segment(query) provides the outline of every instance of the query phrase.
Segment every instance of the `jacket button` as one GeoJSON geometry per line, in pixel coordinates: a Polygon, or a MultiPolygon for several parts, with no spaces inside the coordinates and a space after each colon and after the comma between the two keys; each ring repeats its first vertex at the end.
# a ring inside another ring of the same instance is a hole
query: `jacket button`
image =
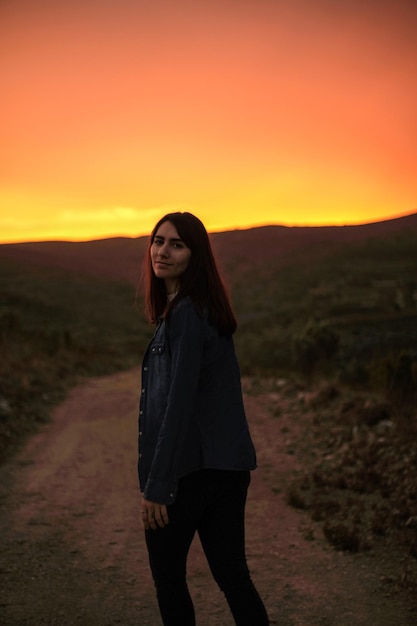
{"type": "Polygon", "coordinates": [[[145,388],[142,389],[142,394],[146,393],[145,392],[145,388]]]}
{"type": "Polygon", "coordinates": [[[144,369],[144,371],[148,371],[148,367],[146,366],[142,369],[144,369]]]}

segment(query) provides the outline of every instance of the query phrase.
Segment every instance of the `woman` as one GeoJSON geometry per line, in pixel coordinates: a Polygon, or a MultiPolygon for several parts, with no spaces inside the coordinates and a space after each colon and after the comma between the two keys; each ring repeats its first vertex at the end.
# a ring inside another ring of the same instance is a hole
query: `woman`
{"type": "Polygon", "coordinates": [[[224,593],[236,623],[240,626],[263,626],[269,623],[264,606],[251,580],[245,557],[244,536],[244,511],[251,470],[256,467],[256,458],[243,406],[239,369],[235,354],[232,335],[236,329],[236,321],[215,263],[207,232],[199,219],[189,213],[171,213],[161,219],[152,231],[146,263],[146,308],[150,321],[156,325],[156,331],[145,354],[142,367],[142,387],[139,421],[139,476],[142,498],[142,515],[150,564],[164,626],[195,626],[194,608],[186,583],[186,561],[192,539],[197,532],[215,580],[224,593]]]}

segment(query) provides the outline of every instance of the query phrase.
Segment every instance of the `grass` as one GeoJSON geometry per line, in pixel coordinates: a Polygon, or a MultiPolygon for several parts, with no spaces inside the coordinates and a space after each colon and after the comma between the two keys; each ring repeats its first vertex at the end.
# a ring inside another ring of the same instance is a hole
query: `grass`
{"type": "Polygon", "coordinates": [[[417,258],[417,231],[405,232],[359,244],[346,244],[336,252],[333,247],[321,259],[309,260],[307,250],[304,261],[270,264],[267,269],[254,268],[238,273],[235,267],[230,274],[230,282],[240,325],[236,339],[242,370],[245,374],[301,372],[310,377],[328,375],[337,376],[341,382],[386,391],[392,384],[404,354],[408,355],[410,371],[404,373],[417,389],[417,258]]]}
{"type": "Polygon", "coordinates": [[[299,409],[311,414],[309,432],[303,432],[302,452],[303,468],[290,483],[287,494],[288,503],[295,507],[308,511],[313,521],[321,525],[327,541],[337,549],[354,552],[373,549],[381,543],[398,546],[413,560],[417,559],[417,483],[415,479],[417,471],[417,428],[415,408],[401,409],[375,395],[354,392],[348,389],[332,385],[323,387],[309,396],[299,409]]]}
{"type": "MultiPolygon", "coordinates": [[[[303,384],[315,388],[324,380],[331,387],[349,389],[353,399],[338,405],[338,395],[329,393],[316,397],[319,418],[311,433],[316,458],[287,494],[292,504],[306,508],[315,520],[321,521],[326,538],[338,549],[360,550],[368,546],[370,536],[406,536],[413,559],[416,554],[417,497],[414,478],[417,472],[416,430],[417,346],[417,232],[412,230],[358,244],[346,244],[338,250],[330,246],[327,255],[300,258],[300,253],[264,267],[246,261],[243,267],[234,262],[225,268],[240,326],[235,340],[242,373],[260,381],[267,376],[303,379],[303,384]]],[[[2,297],[0,312],[0,457],[4,460],[49,416],[51,407],[63,397],[68,388],[83,378],[118,371],[139,364],[152,330],[146,325],[133,287],[126,283],[90,277],[72,272],[2,260],[0,264],[0,286],[2,297]]]]}
{"type": "Polygon", "coordinates": [[[139,302],[136,307],[134,289],[129,285],[80,275],[67,271],[37,267],[15,262],[2,261],[0,265],[0,286],[2,297],[0,312],[0,342],[2,357],[0,364],[0,456],[4,459],[30,434],[36,430],[38,424],[47,419],[51,408],[65,393],[71,385],[85,377],[110,373],[138,364],[151,331],[143,321],[139,302]]]}

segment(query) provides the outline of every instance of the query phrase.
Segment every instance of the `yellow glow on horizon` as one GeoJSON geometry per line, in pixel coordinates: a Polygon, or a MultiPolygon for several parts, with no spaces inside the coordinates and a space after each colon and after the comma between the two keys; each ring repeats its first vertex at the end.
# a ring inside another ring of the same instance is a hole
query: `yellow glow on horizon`
{"type": "Polygon", "coordinates": [[[312,218],[310,209],[306,209],[304,213],[299,210],[294,213],[289,211],[281,220],[274,211],[263,211],[260,219],[256,219],[256,211],[242,212],[231,214],[226,211],[215,212],[207,208],[195,211],[193,207],[176,205],[159,207],[143,210],[127,207],[108,207],[100,209],[77,211],[66,209],[56,213],[53,220],[36,218],[38,212],[32,209],[24,220],[8,218],[0,220],[2,237],[0,244],[42,241],[85,241],[118,237],[134,238],[148,235],[157,221],[165,214],[177,211],[190,211],[201,219],[209,232],[220,232],[274,225],[290,227],[311,227],[356,225],[398,218],[414,213],[414,211],[378,214],[363,219],[359,210],[356,216],[349,218],[347,212],[340,211],[339,216],[330,208],[317,214],[312,218]]]}
{"type": "Polygon", "coordinates": [[[132,0],[59,0],[21,0],[17,3],[1,3],[0,67],[4,89],[0,127],[0,243],[56,239],[79,240],[146,235],[161,216],[170,211],[186,210],[197,214],[210,232],[270,224],[297,226],[356,224],[379,221],[417,211],[417,178],[415,174],[415,103],[417,96],[415,9],[412,3],[383,3],[376,14],[361,2],[328,3],[292,0],[241,3],[237,14],[235,3],[213,0],[209,3],[191,3],[185,0],[157,0],[147,4],[132,0]],[[391,43],[389,56],[385,53],[388,36],[391,43]]]}

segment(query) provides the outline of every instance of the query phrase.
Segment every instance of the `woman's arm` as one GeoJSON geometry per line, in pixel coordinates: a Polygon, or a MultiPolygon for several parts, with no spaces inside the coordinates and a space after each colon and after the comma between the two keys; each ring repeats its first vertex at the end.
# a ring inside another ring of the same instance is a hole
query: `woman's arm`
{"type": "Polygon", "coordinates": [[[187,298],[180,302],[173,310],[167,325],[167,330],[171,360],[171,379],[166,408],[148,480],[144,492],[145,499],[162,504],[170,504],[175,500],[178,475],[178,464],[184,449],[195,405],[200,376],[204,341],[204,321],[198,314],[191,300],[187,298]]]}

